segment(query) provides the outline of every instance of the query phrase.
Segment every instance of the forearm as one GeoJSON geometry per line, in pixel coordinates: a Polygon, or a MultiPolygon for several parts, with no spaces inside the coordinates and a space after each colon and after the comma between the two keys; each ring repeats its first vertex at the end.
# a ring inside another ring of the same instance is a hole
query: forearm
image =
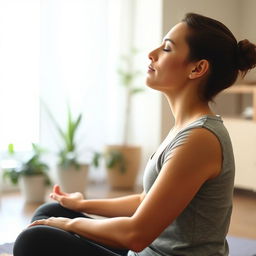
{"type": "Polygon", "coordinates": [[[133,249],[133,245],[136,237],[136,228],[133,221],[131,217],[120,217],[116,218],[100,220],[81,218],[72,219],[68,225],[68,230],[75,233],[100,243],[117,248],[133,249]]]}
{"type": "Polygon", "coordinates": [[[89,214],[93,214],[108,217],[130,216],[132,216],[140,204],[143,199],[143,194],[135,194],[137,195],[133,195],[122,197],[110,199],[85,200],[81,202],[80,211],[85,212],[89,214]]]}

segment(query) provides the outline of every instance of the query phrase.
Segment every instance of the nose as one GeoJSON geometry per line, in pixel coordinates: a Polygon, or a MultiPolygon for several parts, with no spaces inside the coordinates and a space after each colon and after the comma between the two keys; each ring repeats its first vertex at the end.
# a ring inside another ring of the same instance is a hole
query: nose
{"type": "Polygon", "coordinates": [[[158,57],[158,53],[157,55],[158,51],[158,48],[155,49],[150,52],[149,51],[148,58],[152,61],[156,61],[158,57]]]}

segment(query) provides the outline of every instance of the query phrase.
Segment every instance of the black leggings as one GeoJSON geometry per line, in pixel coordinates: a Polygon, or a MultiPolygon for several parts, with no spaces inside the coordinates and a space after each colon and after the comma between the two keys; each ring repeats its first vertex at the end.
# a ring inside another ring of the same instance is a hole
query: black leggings
{"type": "MultiPolygon", "coordinates": [[[[57,255],[65,256],[69,256],[73,255],[78,256],[123,256],[128,254],[128,250],[121,250],[108,247],[97,243],[73,233],[69,232],[54,227],[39,225],[25,229],[17,238],[14,245],[14,256],[59,256],[57,255]]],[[[63,217],[72,218],[81,217],[90,218],[82,213],[73,211],[65,208],[57,203],[48,203],[39,207],[36,211],[31,221],[52,217],[63,217]]]]}

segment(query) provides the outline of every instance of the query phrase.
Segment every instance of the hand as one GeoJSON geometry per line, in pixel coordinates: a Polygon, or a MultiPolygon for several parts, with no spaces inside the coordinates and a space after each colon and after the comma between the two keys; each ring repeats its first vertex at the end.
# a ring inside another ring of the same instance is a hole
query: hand
{"type": "Polygon", "coordinates": [[[66,193],[62,191],[61,192],[60,186],[54,184],[53,191],[50,195],[50,198],[57,201],[58,202],[64,207],[73,210],[78,211],[82,211],[81,206],[81,205],[84,200],[82,193],[78,192],[72,193],[66,193]]]}
{"type": "Polygon", "coordinates": [[[45,219],[37,220],[31,223],[28,227],[30,227],[38,225],[45,225],[54,227],[59,228],[63,230],[70,231],[69,228],[70,225],[69,224],[71,223],[72,219],[60,217],[51,217],[47,219],[45,219]]]}

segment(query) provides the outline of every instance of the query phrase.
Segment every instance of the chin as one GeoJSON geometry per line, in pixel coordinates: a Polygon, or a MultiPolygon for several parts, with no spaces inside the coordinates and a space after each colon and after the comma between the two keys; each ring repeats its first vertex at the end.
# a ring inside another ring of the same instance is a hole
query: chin
{"type": "Polygon", "coordinates": [[[146,85],[151,88],[154,89],[157,87],[155,82],[153,81],[151,80],[153,79],[147,78],[146,81],[146,85]]]}
{"type": "Polygon", "coordinates": [[[149,88],[159,91],[161,91],[159,87],[156,82],[152,81],[153,80],[146,79],[146,84],[149,88]]]}

